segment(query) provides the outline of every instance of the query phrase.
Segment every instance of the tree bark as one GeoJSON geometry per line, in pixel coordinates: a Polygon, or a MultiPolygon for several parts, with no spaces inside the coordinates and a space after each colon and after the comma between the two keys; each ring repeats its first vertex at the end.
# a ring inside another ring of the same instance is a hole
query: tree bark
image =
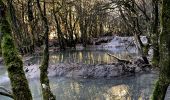
{"type": "Polygon", "coordinates": [[[55,9],[55,7],[54,3],[55,5],[54,0],[53,1],[53,13],[54,19],[56,23],[57,32],[58,38],[60,49],[61,50],[65,50],[66,49],[66,45],[64,37],[64,33],[63,35],[59,22],[59,21],[57,17],[55,9]]]}
{"type": "Polygon", "coordinates": [[[159,20],[159,16],[158,3],[159,5],[158,1],[160,0],[152,0],[153,6],[153,12],[154,18],[152,24],[152,40],[153,52],[152,65],[155,66],[159,66],[159,58],[160,60],[159,55],[159,45],[158,47],[159,43],[158,44],[159,40],[159,34],[158,30],[159,20]]]}
{"type": "Polygon", "coordinates": [[[35,52],[34,51],[35,47],[35,41],[34,28],[35,30],[34,26],[34,22],[33,9],[32,5],[33,1],[34,0],[28,0],[27,7],[28,5],[28,13],[27,11],[28,15],[28,18],[29,26],[31,33],[31,43],[32,41],[31,46],[32,47],[31,50],[32,48],[31,53],[35,52]]]}
{"type": "Polygon", "coordinates": [[[12,16],[8,16],[7,12],[7,8],[6,7],[2,1],[3,0],[0,0],[0,22],[2,38],[1,46],[2,50],[2,53],[6,68],[7,68],[9,79],[10,77],[11,87],[12,85],[13,96],[14,100],[32,100],[32,97],[25,74],[23,70],[23,63],[21,59],[18,55],[18,53],[13,41],[11,29],[8,20],[7,22],[7,17],[11,18],[10,17],[12,16]]]}
{"type": "Polygon", "coordinates": [[[153,93],[152,100],[164,100],[165,94],[166,96],[166,91],[170,83],[170,38],[169,40],[170,34],[170,26],[169,28],[170,22],[170,0],[161,0],[161,19],[160,23],[161,21],[161,25],[160,42],[159,46],[160,52],[159,51],[160,55],[160,61],[159,65],[161,69],[160,71],[159,80],[158,80],[153,93]]]}
{"type": "Polygon", "coordinates": [[[51,91],[49,83],[48,74],[49,58],[49,45],[48,47],[49,37],[48,38],[49,29],[48,22],[46,16],[45,0],[44,1],[44,14],[41,8],[41,6],[39,2],[41,1],[37,0],[37,4],[42,20],[44,23],[44,27],[45,31],[44,36],[44,43],[45,45],[44,50],[42,63],[40,67],[40,79],[42,90],[43,96],[43,100],[55,100],[55,98],[51,91]]]}

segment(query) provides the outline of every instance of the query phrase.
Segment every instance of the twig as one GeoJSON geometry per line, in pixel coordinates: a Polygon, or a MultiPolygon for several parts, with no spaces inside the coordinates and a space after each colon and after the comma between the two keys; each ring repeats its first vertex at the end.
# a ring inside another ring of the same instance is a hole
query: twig
{"type": "Polygon", "coordinates": [[[120,60],[122,60],[117,57],[109,53],[106,53],[110,56],[113,57],[119,61],[120,60]]]}
{"type": "MultiPolygon", "coordinates": [[[[128,44],[129,45],[124,48],[127,50],[128,50],[128,49],[132,44],[134,41],[135,40],[132,41],[128,44]]],[[[135,45],[135,47],[136,47],[136,46],[135,45]]]]}

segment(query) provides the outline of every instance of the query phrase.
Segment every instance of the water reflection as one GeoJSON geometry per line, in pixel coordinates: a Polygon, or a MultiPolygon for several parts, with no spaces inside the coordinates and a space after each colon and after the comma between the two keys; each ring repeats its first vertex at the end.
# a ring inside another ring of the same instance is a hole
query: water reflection
{"type": "MultiPolygon", "coordinates": [[[[49,78],[52,91],[56,97],[57,100],[149,100],[149,98],[152,92],[156,78],[158,77],[158,75],[153,73],[148,73],[150,74],[145,74],[128,77],[119,78],[109,79],[71,79],[65,78],[51,77],[49,78]]],[[[40,84],[39,79],[30,79],[29,82],[30,88],[34,98],[34,100],[42,100],[42,93],[40,84]]],[[[0,85],[6,87],[7,89],[11,87],[10,86],[9,82],[4,82],[6,83],[0,83],[0,85]]],[[[0,100],[12,100],[9,98],[5,98],[7,97],[0,96],[0,100]]]]}
{"type": "MultiPolygon", "coordinates": [[[[128,77],[122,78],[116,78],[108,80],[109,79],[72,79],[53,77],[49,78],[50,82],[50,86],[54,95],[55,95],[57,100],[148,100],[152,92],[156,78],[158,77],[158,75],[153,73],[148,73],[150,74],[145,74],[128,77]]],[[[104,63],[102,62],[109,63],[114,62],[113,58],[108,56],[106,51],[67,51],[63,52],[56,52],[51,54],[50,57],[50,64],[61,63],[69,63],[73,62],[82,63],[94,64],[99,63],[104,63]]],[[[29,80],[29,85],[34,98],[34,100],[42,100],[42,93],[39,79],[31,79],[33,80],[29,80]]],[[[37,56],[28,61],[34,64],[40,64],[40,58],[41,57],[37,56]]],[[[128,58],[130,54],[126,53],[117,53],[115,55],[123,59],[128,58]]],[[[11,87],[10,86],[9,81],[3,81],[5,82],[0,82],[0,85],[6,87],[7,89],[11,87]]],[[[4,74],[5,70],[4,71],[0,71],[0,81],[2,81],[2,77],[8,77],[4,74]]],[[[9,98],[5,98],[7,97],[0,96],[0,100],[12,100],[9,98]]]]}
{"type": "Polygon", "coordinates": [[[107,90],[107,91],[104,95],[104,96],[106,99],[107,100],[131,100],[131,95],[129,87],[126,85],[123,84],[121,85],[114,86],[107,90]]]}
{"type": "Polygon", "coordinates": [[[53,93],[56,95],[57,100],[137,100],[141,98],[141,100],[148,100],[152,92],[155,78],[158,76],[154,74],[146,74],[144,75],[140,75],[134,76],[127,78],[116,78],[111,80],[103,79],[74,79],[57,78],[53,79],[52,77],[51,85],[53,93]]]}
{"type": "MultiPolygon", "coordinates": [[[[63,63],[77,63],[94,64],[104,64],[102,63],[106,64],[114,62],[116,62],[116,59],[108,55],[108,54],[106,53],[110,51],[87,51],[89,50],[75,51],[74,50],[70,51],[56,52],[50,54],[50,64],[63,63]]],[[[129,59],[129,60],[133,58],[130,56],[134,56],[137,54],[130,54],[126,52],[122,52],[124,53],[115,53],[114,55],[122,59],[129,59]]],[[[31,60],[33,64],[40,64],[41,60],[40,62],[40,57],[36,56],[31,60]]]]}

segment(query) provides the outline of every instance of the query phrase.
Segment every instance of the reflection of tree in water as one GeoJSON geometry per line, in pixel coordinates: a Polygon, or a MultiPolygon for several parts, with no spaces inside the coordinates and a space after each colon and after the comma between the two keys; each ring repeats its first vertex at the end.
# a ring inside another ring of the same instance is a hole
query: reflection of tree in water
{"type": "MultiPolygon", "coordinates": [[[[83,50],[85,51],[81,50],[83,51],[67,51],[51,53],[50,56],[49,62],[50,64],[63,63],[77,63],[94,64],[104,64],[102,63],[106,64],[110,63],[117,62],[117,60],[107,54],[107,51],[91,51],[83,50]]],[[[129,53],[115,53],[112,55],[114,55],[119,58],[122,59],[128,59],[128,60],[132,58],[129,57],[129,53]]],[[[32,58],[29,61],[29,63],[36,64],[40,64],[42,56],[36,56],[32,58]]],[[[27,60],[26,62],[28,62],[27,60]]]]}
{"type": "Polygon", "coordinates": [[[107,90],[108,91],[104,94],[103,94],[106,100],[131,100],[131,95],[129,87],[126,85],[116,85],[118,86],[114,86],[107,90]]]}
{"type": "MultiPolygon", "coordinates": [[[[154,80],[158,77],[158,75],[152,74],[146,74],[137,76],[139,75],[129,77],[125,77],[110,79],[74,79],[50,77],[50,86],[52,91],[58,100],[107,100],[106,97],[109,98],[113,98],[114,93],[112,94],[111,90],[115,87],[119,90],[122,90],[117,88],[123,88],[124,86],[121,87],[122,84],[126,86],[125,87],[127,87],[128,91],[126,96],[129,97],[127,96],[131,97],[131,100],[149,100],[150,95],[153,89],[154,80]]],[[[38,79],[34,79],[36,80],[30,80],[30,87],[32,91],[31,91],[35,100],[42,100],[42,92],[40,87],[40,83],[38,79]]],[[[10,85],[5,84],[4,87],[8,88],[10,85]]],[[[116,100],[114,99],[109,99],[112,100],[116,100]]],[[[125,93],[124,91],[122,94],[125,93]]],[[[2,97],[0,97],[0,98],[4,98],[2,97]]],[[[118,99],[121,100],[123,99],[118,99]]]]}
{"type": "MultiPolygon", "coordinates": [[[[110,57],[107,53],[107,51],[89,51],[83,50],[85,51],[65,51],[58,53],[54,53],[50,55],[50,62],[51,64],[62,63],[78,63],[93,64],[101,64],[106,63],[106,64],[118,61],[112,57],[110,57]]],[[[129,55],[130,54],[126,53],[121,54],[118,53],[114,54],[114,55],[122,59],[130,59],[129,56],[129,55]]]]}
{"type": "Polygon", "coordinates": [[[56,98],[58,98],[58,100],[68,100],[66,99],[73,100],[131,100],[131,94],[128,86],[126,85],[122,85],[108,86],[110,87],[104,85],[104,86],[99,84],[99,86],[97,86],[94,84],[90,82],[91,83],[84,83],[78,82],[72,81],[74,82],[65,82],[65,84],[58,84],[53,87],[55,88],[54,90],[56,94],[56,98]],[[61,95],[62,94],[64,95],[61,95]]]}
{"type": "Polygon", "coordinates": [[[131,89],[135,89],[133,90],[132,91],[132,95],[133,93],[132,98],[134,98],[134,100],[149,100],[150,94],[153,92],[150,90],[154,88],[150,86],[153,86],[153,83],[157,76],[156,74],[156,76],[152,74],[143,74],[139,76],[141,77],[139,79],[137,76],[133,78],[135,78],[135,80],[131,80],[130,83],[134,82],[132,83],[134,84],[129,84],[129,86],[131,89]],[[137,85],[134,85],[135,84],[137,85]]]}
{"type": "MultiPolygon", "coordinates": [[[[35,100],[38,98],[40,98],[42,96],[42,92],[40,88],[40,82],[39,81],[37,82],[36,80],[32,80],[30,83],[30,85],[29,85],[31,89],[31,92],[35,100]]],[[[42,98],[40,99],[42,100],[42,98]]]]}
{"type": "Polygon", "coordinates": [[[138,100],[148,100],[152,90],[151,86],[153,86],[153,83],[155,79],[157,76],[154,74],[145,74],[143,75],[139,75],[128,77],[116,78],[109,80],[111,79],[64,79],[66,78],[58,79],[53,79],[53,81],[51,83],[53,84],[52,88],[54,94],[55,93],[57,99],[60,100],[133,100],[131,99],[138,100]]]}

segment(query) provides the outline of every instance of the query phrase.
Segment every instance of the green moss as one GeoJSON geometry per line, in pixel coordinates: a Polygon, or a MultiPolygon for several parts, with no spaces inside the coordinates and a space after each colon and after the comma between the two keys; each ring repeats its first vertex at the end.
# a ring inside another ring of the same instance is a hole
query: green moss
{"type": "Polygon", "coordinates": [[[3,34],[2,37],[1,45],[3,58],[8,72],[8,76],[9,76],[12,88],[14,100],[32,100],[32,96],[31,93],[29,89],[28,82],[26,78],[25,74],[23,70],[23,63],[21,59],[18,55],[17,49],[15,47],[12,36],[10,26],[7,20],[6,10],[5,6],[2,1],[3,0],[0,0],[0,7],[2,7],[3,11],[0,13],[4,13],[0,16],[1,17],[0,26],[1,33],[3,34]]]}
{"type": "Polygon", "coordinates": [[[48,71],[48,66],[49,56],[48,47],[45,47],[44,51],[43,60],[43,61],[40,67],[40,79],[43,95],[43,100],[55,100],[55,96],[52,94],[49,83],[48,74],[47,69],[48,71]],[[43,88],[42,84],[43,84],[47,87],[45,88],[43,88]]]}
{"type": "Polygon", "coordinates": [[[6,67],[8,71],[8,73],[11,83],[14,96],[14,99],[17,100],[32,100],[32,98],[31,93],[29,89],[27,80],[25,76],[25,74],[23,70],[23,63],[21,59],[22,58],[19,58],[17,51],[15,47],[11,36],[9,35],[11,34],[6,33],[3,35],[2,46],[2,52],[6,67]]]}
{"type": "Polygon", "coordinates": [[[152,63],[152,66],[157,67],[159,67],[159,60],[158,59],[160,58],[154,57],[152,59],[151,65],[152,63]]]}
{"type": "Polygon", "coordinates": [[[159,79],[156,84],[155,87],[153,94],[151,98],[153,100],[164,100],[164,98],[166,94],[167,89],[169,85],[168,82],[164,81],[164,78],[163,80],[159,79]]]}
{"type": "Polygon", "coordinates": [[[160,65],[160,72],[159,79],[156,85],[153,93],[152,100],[164,100],[165,94],[166,96],[166,91],[170,83],[170,38],[169,40],[170,34],[170,26],[169,28],[170,24],[170,0],[162,0],[161,18],[161,30],[159,46],[160,60],[159,67],[160,65]]]}
{"type": "Polygon", "coordinates": [[[41,7],[39,2],[37,2],[38,9],[40,13],[42,20],[44,23],[45,32],[44,35],[44,43],[45,45],[43,58],[42,63],[40,67],[40,79],[42,90],[43,96],[43,100],[55,100],[55,98],[50,89],[49,81],[48,76],[48,70],[47,72],[48,68],[49,58],[49,52],[48,43],[49,39],[48,41],[49,37],[48,39],[49,28],[47,19],[45,14],[43,14],[41,7]],[[45,87],[42,86],[45,85],[45,87]]]}
{"type": "Polygon", "coordinates": [[[143,51],[144,55],[148,55],[149,47],[148,43],[147,45],[144,45],[143,47],[143,51]]]}
{"type": "Polygon", "coordinates": [[[153,51],[152,64],[153,66],[158,67],[159,66],[160,56],[158,43],[153,43],[153,49],[154,47],[153,51]]]}

